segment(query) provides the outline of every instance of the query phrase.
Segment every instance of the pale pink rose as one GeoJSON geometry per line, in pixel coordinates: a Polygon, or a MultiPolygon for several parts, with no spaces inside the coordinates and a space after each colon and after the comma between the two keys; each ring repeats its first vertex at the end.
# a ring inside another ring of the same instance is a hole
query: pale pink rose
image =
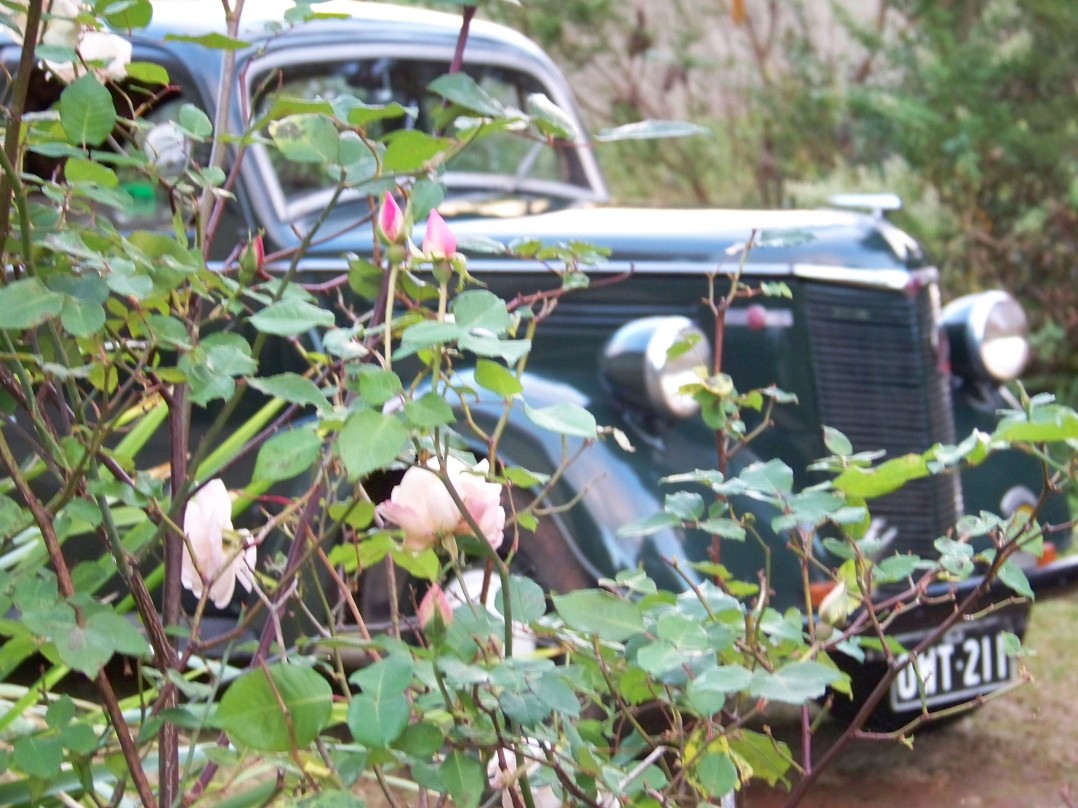
{"type": "Polygon", "coordinates": [[[393,488],[390,498],[377,506],[377,512],[385,519],[397,525],[404,531],[404,548],[414,552],[419,552],[435,546],[442,536],[451,534],[460,519],[460,512],[436,471],[436,460],[434,468],[414,466],[408,469],[399,484],[393,488]]]}
{"type": "Polygon", "coordinates": [[[439,585],[435,584],[429,588],[419,605],[418,612],[418,618],[421,628],[426,629],[436,617],[440,619],[442,627],[448,627],[453,621],[453,609],[445,592],[439,585]]]}
{"type": "Polygon", "coordinates": [[[442,217],[437,211],[432,210],[428,217],[422,247],[422,253],[428,258],[434,260],[442,260],[451,258],[456,252],[456,239],[442,217]]]}
{"type": "MultiPolygon", "coordinates": [[[[405,549],[419,552],[435,546],[443,536],[473,533],[471,527],[438,475],[438,460],[432,457],[424,467],[411,467],[391,493],[390,498],[377,506],[377,512],[385,519],[403,529],[405,549]]],[[[473,467],[451,456],[445,461],[448,479],[482,534],[492,548],[497,549],[503,540],[505,520],[504,508],[500,504],[502,486],[485,480],[488,465],[485,460],[473,467]]]]}
{"type": "Polygon", "coordinates": [[[383,202],[378,214],[378,227],[380,234],[386,243],[391,244],[400,243],[403,234],[404,216],[398,204],[390,193],[386,193],[383,198],[383,202]]]}
{"type": "MultiPolygon", "coordinates": [[[[470,470],[463,462],[453,480],[455,486],[469,513],[492,548],[496,550],[501,545],[504,536],[505,512],[501,504],[502,487],[499,483],[488,482],[485,478],[488,468],[487,460],[483,460],[470,470]]],[[[472,533],[471,528],[463,518],[457,529],[457,533],[472,533]]]]}
{"type": "Polygon", "coordinates": [[[219,479],[213,479],[192,496],[186,505],[183,526],[186,537],[181,568],[181,584],[197,597],[202,598],[205,587],[209,586],[209,599],[219,608],[224,608],[232,600],[237,579],[249,593],[253,584],[253,569],[257,560],[256,548],[246,542],[244,536],[233,530],[231,519],[232,502],[224,483],[219,479]]]}

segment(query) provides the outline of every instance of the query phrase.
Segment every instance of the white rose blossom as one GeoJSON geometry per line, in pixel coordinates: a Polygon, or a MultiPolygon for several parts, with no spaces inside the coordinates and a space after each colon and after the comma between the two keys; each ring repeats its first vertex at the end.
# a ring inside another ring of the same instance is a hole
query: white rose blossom
{"type": "MultiPolygon", "coordinates": [[[[81,29],[76,19],[80,11],[80,5],[73,0],[45,0],[42,11],[44,12],[38,37],[39,43],[50,46],[73,48],[77,46],[81,29]]],[[[22,42],[26,24],[26,10],[13,12],[12,17],[18,28],[12,31],[13,38],[18,42],[22,42]]],[[[29,0],[20,0],[20,5],[25,9],[29,0]]]]}
{"type": "MultiPolygon", "coordinates": [[[[42,45],[76,50],[81,58],[65,62],[46,60],[44,63],[54,77],[66,83],[72,82],[87,72],[84,62],[91,65],[90,69],[101,79],[121,80],[126,77],[126,65],[132,60],[132,47],[129,41],[111,32],[84,29],[77,19],[81,9],[80,4],[74,0],[46,0],[39,41],[42,45]]],[[[26,21],[26,11],[19,11],[12,16],[19,29],[13,31],[14,38],[21,43],[26,21]]],[[[25,10],[27,0],[23,0],[21,4],[25,10]]]]}
{"type": "MultiPolygon", "coordinates": [[[[389,499],[378,505],[378,513],[385,519],[400,527],[404,533],[404,547],[410,551],[419,552],[435,546],[446,535],[471,534],[472,529],[439,476],[437,459],[433,458],[422,467],[416,466],[407,470],[400,483],[392,491],[389,499]]],[[[505,512],[500,503],[502,485],[485,480],[488,467],[486,459],[472,467],[450,455],[446,460],[448,479],[483,536],[493,549],[499,548],[504,536],[505,512]]]]}
{"type": "Polygon", "coordinates": [[[205,587],[209,587],[208,596],[217,608],[224,608],[232,600],[237,580],[250,593],[253,583],[253,571],[257,558],[256,548],[249,542],[250,534],[246,531],[234,531],[231,519],[232,500],[224,484],[220,479],[212,479],[190,498],[185,509],[183,528],[186,535],[181,570],[181,584],[196,596],[202,598],[205,587]]]}
{"type": "MultiPolygon", "coordinates": [[[[85,31],[78,42],[77,49],[82,60],[90,65],[91,70],[100,78],[118,81],[126,77],[127,70],[126,66],[132,59],[132,47],[129,41],[112,33],[100,31],[85,31]]],[[[46,65],[55,77],[66,83],[71,83],[87,72],[86,66],[77,60],[73,62],[58,62],[46,61],[46,65]]]]}

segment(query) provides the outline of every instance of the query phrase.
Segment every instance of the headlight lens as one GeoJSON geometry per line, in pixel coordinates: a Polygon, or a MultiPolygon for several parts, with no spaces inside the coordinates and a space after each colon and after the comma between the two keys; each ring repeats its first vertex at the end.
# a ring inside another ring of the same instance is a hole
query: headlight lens
{"type": "Polygon", "coordinates": [[[1018,377],[1026,367],[1031,353],[1028,337],[1028,321],[1021,305],[1008,293],[998,290],[960,297],[946,306],[943,311],[943,319],[950,340],[952,365],[957,372],[968,377],[984,379],[997,383],[1010,381],[1018,377]]]}
{"type": "Polygon", "coordinates": [[[693,397],[680,392],[682,387],[698,380],[696,369],[700,366],[709,367],[711,360],[710,346],[703,331],[687,318],[678,316],[639,318],[619,328],[606,344],[602,355],[601,378],[604,386],[612,396],[628,406],[660,417],[665,420],[689,418],[700,409],[693,397]]]}

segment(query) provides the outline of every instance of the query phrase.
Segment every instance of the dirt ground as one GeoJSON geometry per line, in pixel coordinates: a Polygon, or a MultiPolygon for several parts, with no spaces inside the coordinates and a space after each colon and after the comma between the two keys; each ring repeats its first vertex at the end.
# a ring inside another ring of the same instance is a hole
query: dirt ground
{"type": "MultiPolygon", "coordinates": [[[[1026,646],[1038,652],[1026,662],[1034,681],[956,721],[917,736],[911,749],[892,743],[863,743],[853,747],[827,772],[800,805],[833,808],[898,808],[949,808],[954,805],[975,808],[1070,808],[1078,805],[1078,595],[1035,605],[1026,646]]],[[[744,795],[743,808],[773,808],[787,804],[787,793],[755,789],[744,795]]],[[[797,728],[791,723],[774,725],[775,734],[789,741],[797,736],[797,728]]],[[[814,747],[818,749],[839,734],[836,727],[825,727],[814,747]]]]}

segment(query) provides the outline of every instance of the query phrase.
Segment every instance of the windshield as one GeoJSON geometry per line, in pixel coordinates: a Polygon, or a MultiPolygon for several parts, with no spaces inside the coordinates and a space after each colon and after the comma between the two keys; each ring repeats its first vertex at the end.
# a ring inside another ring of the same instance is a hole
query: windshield
{"type": "MultiPolygon", "coordinates": [[[[428,85],[448,70],[444,61],[382,57],[282,65],[258,82],[264,89],[255,96],[255,114],[265,115],[299,101],[325,101],[338,109],[356,101],[370,107],[398,104],[407,111],[402,115],[364,123],[362,134],[369,143],[393,132],[412,130],[434,133],[442,98],[427,91],[428,85]]],[[[450,192],[474,198],[501,196],[553,196],[571,200],[585,198],[591,193],[574,148],[551,146],[527,132],[500,129],[476,139],[446,163],[444,179],[450,192]]],[[[278,188],[286,220],[323,208],[340,176],[341,166],[291,160],[272,144],[267,147],[268,164],[278,188]]],[[[516,69],[495,65],[481,65],[464,68],[483,91],[507,109],[525,109],[529,95],[548,92],[536,77],[516,69]]],[[[372,157],[368,166],[349,167],[350,181],[359,186],[378,169],[372,157]]]]}

